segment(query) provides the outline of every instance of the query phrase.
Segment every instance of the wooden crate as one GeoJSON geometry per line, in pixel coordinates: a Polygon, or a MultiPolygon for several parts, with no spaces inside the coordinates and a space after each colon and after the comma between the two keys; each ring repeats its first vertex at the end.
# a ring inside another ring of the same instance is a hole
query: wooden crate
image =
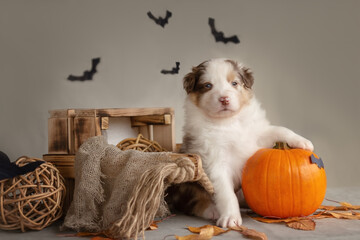
{"type": "MultiPolygon", "coordinates": [[[[128,124],[118,131],[129,131],[129,129],[137,134],[140,133],[146,138],[156,141],[163,147],[171,152],[176,152],[175,135],[174,109],[170,108],[111,108],[109,109],[79,109],[53,110],[49,111],[50,115],[48,122],[48,154],[43,154],[43,159],[54,164],[59,170],[65,179],[65,185],[67,189],[66,198],[64,205],[64,211],[67,211],[72,199],[75,178],[74,169],[75,154],[83,142],[91,137],[106,134],[111,127],[112,119],[128,119],[128,124]]],[[[124,139],[118,139],[119,142],[124,139]]]]}
{"type": "MultiPolygon", "coordinates": [[[[50,117],[48,120],[48,154],[74,154],[84,141],[90,137],[102,135],[102,131],[109,129],[109,118],[130,118],[131,125],[127,128],[134,128],[145,137],[158,142],[163,147],[170,151],[174,151],[176,147],[174,129],[174,112],[172,108],[136,108],[126,109],[115,108],[111,109],[79,109],[57,110],[50,111],[50,117]]],[[[119,138],[119,141],[124,140],[119,138]]]]}

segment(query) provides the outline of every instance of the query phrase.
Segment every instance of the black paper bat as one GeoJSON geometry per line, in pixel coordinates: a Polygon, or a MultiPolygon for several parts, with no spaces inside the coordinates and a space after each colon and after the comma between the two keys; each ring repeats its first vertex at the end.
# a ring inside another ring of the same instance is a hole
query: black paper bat
{"type": "Polygon", "coordinates": [[[92,66],[90,71],[86,70],[87,71],[84,71],[82,76],[79,76],[69,75],[67,79],[71,81],[82,81],[91,80],[93,79],[93,75],[97,72],[96,68],[100,61],[100,58],[93,58],[92,61],[92,66]]]}
{"type": "Polygon", "coordinates": [[[14,163],[10,162],[10,160],[6,154],[1,151],[0,152],[0,180],[6,179],[8,178],[12,178],[19,175],[26,174],[26,173],[34,171],[37,167],[43,163],[45,163],[43,161],[39,161],[28,163],[27,165],[20,167],[18,166],[14,163]]]}
{"type": "Polygon", "coordinates": [[[321,158],[316,158],[313,153],[310,158],[311,158],[311,163],[317,164],[317,165],[320,169],[323,168],[324,168],[324,164],[321,158]]]}
{"type": "Polygon", "coordinates": [[[161,73],[164,74],[178,74],[180,69],[179,66],[180,66],[180,62],[176,62],[176,67],[172,68],[172,70],[161,70],[161,73]]]}
{"type": "Polygon", "coordinates": [[[146,14],[148,15],[150,19],[154,20],[155,23],[163,27],[163,29],[165,25],[168,24],[168,20],[172,15],[172,13],[171,12],[167,10],[166,13],[166,14],[165,18],[160,17],[156,18],[150,11],[146,14]]]}
{"type": "Polygon", "coordinates": [[[215,27],[215,20],[213,18],[209,18],[209,19],[208,23],[211,29],[211,31],[217,43],[218,42],[220,41],[225,43],[232,42],[236,44],[240,43],[240,41],[236,35],[229,37],[225,37],[223,32],[221,31],[217,31],[215,27]]]}

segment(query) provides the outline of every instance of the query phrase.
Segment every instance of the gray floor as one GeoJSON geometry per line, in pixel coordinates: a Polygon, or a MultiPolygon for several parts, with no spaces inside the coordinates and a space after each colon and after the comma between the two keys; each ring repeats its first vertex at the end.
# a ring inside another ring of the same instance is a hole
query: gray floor
{"type": "MultiPolygon", "coordinates": [[[[360,240],[360,220],[349,220],[327,219],[322,219],[316,220],[316,231],[303,231],[291,229],[282,224],[268,224],[258,222],[243,214],[243,222],[244,226],[258,230],[265,233],[270,240],[295,239],[331,239],[360,240]]],[[[191,234],[185,229],[187,225],[196,227],[212,223],[211,222],[198,218],[186,216],[178,213],[177,215],[166,220],[159,224],[159,229],[152,231],[147,231],[145,235],[146,239],[151,240],[163,240],[161,239],[171,240],[175,239],[174,235],[181,236],[191,234]]],[[[65,237],[64,234],[73,232],[59,232],[60,221],[41,231],[31,231],[24,233],[13,231],[0,231],[0,240],[6,239],[10,240],[21,239],[27,240],[44,239],[50,239],[65,240],[80,239],[84,240],[89,238],[71,237],[65,237]]],[[[348,188],[332,188],[327,191],[326,197],[333,200],[350,202],[354,205],[360,205],[360,187],[350,187],[348,188]]],[[[240,233],[234,232],[229,232],[213,238],[214,240],[219,239],[225,240],[230,239],[245,239],[240,233]]],[[[334,205],[330,202],[324,201],[323,205],[334,205]]]]}

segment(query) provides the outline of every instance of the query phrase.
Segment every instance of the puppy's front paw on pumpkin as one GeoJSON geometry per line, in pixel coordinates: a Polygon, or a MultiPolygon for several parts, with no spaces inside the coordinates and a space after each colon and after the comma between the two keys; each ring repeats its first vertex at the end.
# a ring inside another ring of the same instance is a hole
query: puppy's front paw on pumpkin
{"type": "Polygon", "coordinates": [[[305,149],[311,151],[315,150],[313,145],[312,142],[306,139],[301,137],[302,138],[297,138],[293,139],[290,141],[288,141],[288,145],[293,148],[305,149]]]}
{"type": "Polygon", "coordinates": [[[242,225],[242,220],[241,216],[231,215],[227,216],[222,216],[218,219],[217,224],[219,226],[225,228],[238,226],[242,225]]]}

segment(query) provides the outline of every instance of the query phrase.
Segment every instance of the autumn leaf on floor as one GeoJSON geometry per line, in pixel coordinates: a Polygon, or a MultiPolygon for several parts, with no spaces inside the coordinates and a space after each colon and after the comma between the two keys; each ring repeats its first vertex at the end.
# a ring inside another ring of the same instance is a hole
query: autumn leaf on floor
{"type": "Polygon", "coordinates": [[[279,223],[286,222],[284,223],[291,222],[300,220],[303,218],[295,217],[287,218],[283,219],[279,218],[274,218],[258,217],[251,217],[255,220],[266,223],[279,223]]]}
{"type": "Polygon", "coordinates": [[[223,229],[219,227],[211,225],[204,225],[206,226],[198,227],[194,227],[188,226],[188,230],[193,233],[200,233],[202,229],[213,228],[214,232],[213,230],[213,235],[216,236],[220,234],[225,233],[229,231],[230,231],[230,229],[226,230],[223,229]]]}
{"type": "Polygon", "coordinates": [[[93,240],[113,240],[115,239],[105,237],[97,236],[90,239],[93,240]]]}
{"type": "Polygon", "coordinates": [[[249,228],[243,226],[239,226],[225,230],[216,226],[210,225],[204,225],[206,226],[198,227],[188,227],[188,230],[193,233],[199,233],[198,235],[194,234],[185,236],[175,236],[177,240],[208,240],[215,236],[228,232],[232,230],[239,232],[244,236],[251,239],[258,240],[267,240],[267,236],[263,233],[257,231],[253,229],[247,229],[249,228]]]}
{"type": "Polygon", "coordinates": [[[353,205],[349,203],[345,202],[340,202],[341,205],[349,209],[350,210],[360,210],[360,205],[353,205]]]}
{"type": "Polygon", "coordinates": [[[356,210],[360,210],[360,205],[353,205],[347,202],[341,202],[328,199],[325,199],[328,201],[337,203],[341,205],[342,206],[327,206],[321,205],[319,208],[319,209],[333,211],[341,211],[356,210]]]}
{"type": "Polygon", "coordinates": [[[358,212],[350,211],[352,212],[332,212],[328,211],[330,212],[326,212],[322,215],[331,216],[338,219],[343,219],[356,220],[360,220],[360,213],[358,212]]]}
{"type": "MultiPolygon", "coordinates": [[[[277,219],[258,217],[251,217],[254,219],[261,222],[268,223],[286,223],[286,227],[287,226],[294,229],[312,231],[310,230],[315,230],[316,223],[312,220],[312,216],[308,216],[310,217],[294,217],[283,219],[277,219]]],[[[319,216],[318,218],[322,218],[326,217],[321,215],[321,217],[319,216]]]]}
{"type": "Polygon", "coordinates": [[[360,205],[353,205],[347,202],[342,202],[326,199],[326,200],[340,204],[340,206],[325,206],[323,205],[318,208],[324,211],[317,211],[312,215],[305,217],[293,217],[284,219],[270,218],[255,216],[249,216],[256,220],[267,223],[286,223],[287,226],[295,229],[304,230],[314,230],[316,225],[313,219],[334,218],[339,219],[360,220],[360,212],[354,210],[360,210],[360,205]]]}
{"type": "Polygon", "coordinates": [[[158,229],[158,226],[156,222],[154,220],[146,230],[154,230],[158,229]]]}
{"type": "Polygon", "coordinates": [[[253,239],[256,240],[266,240],[268,239],[265,233],[259,232],[253,229],[250,229],[244,226],[235,226],[237,227],[232,227],[231,230],[234,230],[240,232],[241,234],[247,238],[253,239]]]}
{"type": "Polygon", "coordinates": [[[194,235],[180,236],[175,236],[177,240],[207,240],[211,239],[214,235],[214,228],[215,226],[210,225],[206,225],[199,228],[188,227],[189,230],[194,233],[199,233],[198,235],[194,235]]]}
{"type": "Polygon", "coordinates": [[[360,205],[353,205],[347,202],[341,202],[328,199],[325,199],[328,201],[337,203],[341,205],[342,206],[320,206],[319,209],[325,210],[322,212],[318,213],[318,215],[322,215],[323,217],[340,219],[359,220],[360,220],[360,212],[354,211],[356,210],[360,210],[360,205]]]}
{"type": "Polygon", "coordinates": [[[300,220],[294,221],[286,223],[287,226],[291,228],[302,230],[305,230],[310,231],[315,230],[316,223],[311,219],[302,219],[300,220]]]}

